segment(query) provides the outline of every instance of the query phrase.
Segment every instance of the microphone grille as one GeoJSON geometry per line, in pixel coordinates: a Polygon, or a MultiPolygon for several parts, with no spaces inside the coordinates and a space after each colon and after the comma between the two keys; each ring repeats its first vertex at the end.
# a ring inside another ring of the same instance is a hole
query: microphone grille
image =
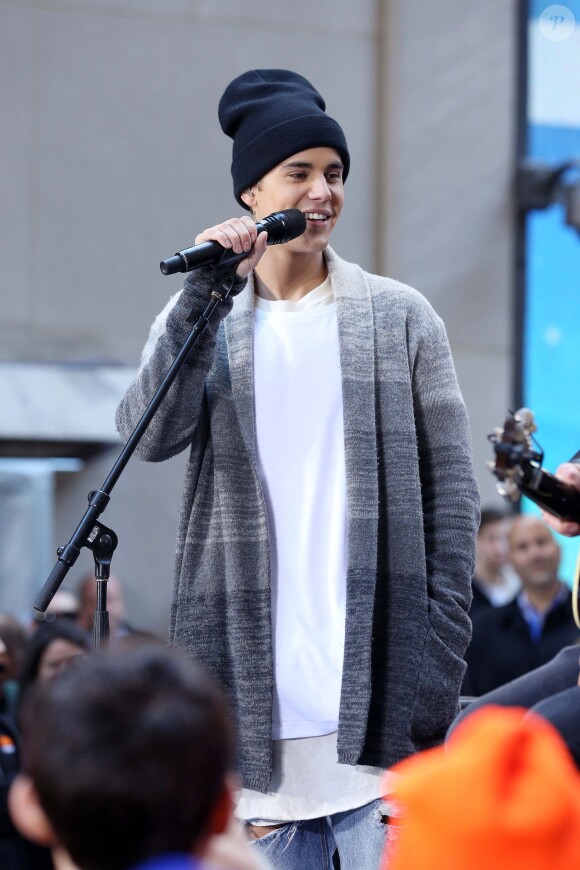
{"type": "Polygon", "coordinates": [[[268,232],[268,244],[278,244],[287,242],[303,234],[307,225],[305,216],[300,209],[292,208],[272,214],[263,221],[268,232]]]}

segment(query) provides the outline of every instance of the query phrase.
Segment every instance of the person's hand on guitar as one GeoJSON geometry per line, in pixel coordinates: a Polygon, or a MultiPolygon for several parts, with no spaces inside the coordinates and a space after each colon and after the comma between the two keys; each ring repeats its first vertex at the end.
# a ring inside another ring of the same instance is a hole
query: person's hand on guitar
{"type": "MultiPolygon", "coordinates": [[[[572,537],[580,535],[580,523],[561,519],[545,511],[542,511],[542,517],[545,523],[557,532],[568,537],[572,537]]],[[[580,493],[580,462],[565,462],[558,467],[555,476],[564,483],[570,485],[580,493]]]]}

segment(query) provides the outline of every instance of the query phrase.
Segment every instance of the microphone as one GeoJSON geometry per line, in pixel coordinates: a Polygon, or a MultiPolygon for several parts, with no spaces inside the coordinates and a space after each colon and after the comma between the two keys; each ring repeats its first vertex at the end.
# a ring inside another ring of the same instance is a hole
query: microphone
{"type": "MultiPolygon", "coordinates": [[[[187,272],[204,265],[215,263],[221,267],[233,265],[248,257],[250,252],[235,253],[224,247],[213,239],[178,252],[173,256],[160,262],[160,268],[163,274],[167,275],[179,272],[187,272]]],[[[255,224],[258,233],[268,231],[267,245],[286,243],[303,234],[306,229],[307,224],[305,216],[299,209],[293,208],[273,213],[255,224]]]]}

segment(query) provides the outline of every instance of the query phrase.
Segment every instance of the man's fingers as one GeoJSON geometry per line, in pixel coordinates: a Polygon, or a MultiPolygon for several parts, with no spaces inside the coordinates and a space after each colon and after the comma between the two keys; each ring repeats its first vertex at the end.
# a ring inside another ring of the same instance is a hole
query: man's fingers
{"type": "Polygon", "coordinates": [[[569,483],[580,491],[580,464],[567,462],[560,465],[554,475],[564,482],[569,483]]]}
{"type": "Polygon", "coordinates": [[[226,249],[230,249],[237,254],[247,253],[248,257],[240,262],[236,271],[240,277],[245,277],[259,262],[266,249],[267,243],[267,233],[263,232],[258,235],[255,223],[250,216],[243,216],[239,218],[233,218],[222,223],[206,229],[195,238],[195,245],[208,241],[216,241],[226,249]]]}
{"type": "Polygon", "coordinates": [[[264,232],[257,235],[254,247],[249,256],[240,262],[236,271],[239,277],[245,277],[250,271],[256,267],[265,251],[267,246],[267,233],[264,232]]]}
{"type": "Polygon", "coordinates": [[[580,534],[580,524],[560,519],[542,510],[542,519],[548,526],[558,533],[567,537],[574,537],[580,534]]]}
{"type": "Polygon", "coordinates": [[[250,217],[244,216],[240,218],[234,218],[206,229],[196,237],[194,244],[199,244],[208,241],[216,241],[225,248],[230,249],[235,253],[249,252],[256,241],[257,236],[256,225],[250,217]]]}

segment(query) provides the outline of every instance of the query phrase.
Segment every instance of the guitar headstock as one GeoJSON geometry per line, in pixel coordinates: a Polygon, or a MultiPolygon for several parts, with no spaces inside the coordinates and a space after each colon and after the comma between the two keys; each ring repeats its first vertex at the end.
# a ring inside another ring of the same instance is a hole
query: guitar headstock
{"type": "Polygon", "coordinates": [[[503,496],[513,501],[517,501],[521,493],[521,486],[524,479],[532,469],[540,469],[543,461],[543,451],[533,445],[533,434],[537,429],[533,412],[527,408],[521,408],[517,412],[509,414],[506,418],[503,429],[497,428],[487,437],[494,446],[495,460],[488,462],[487,466],[498,479],[497,490],[503,496]]]}

